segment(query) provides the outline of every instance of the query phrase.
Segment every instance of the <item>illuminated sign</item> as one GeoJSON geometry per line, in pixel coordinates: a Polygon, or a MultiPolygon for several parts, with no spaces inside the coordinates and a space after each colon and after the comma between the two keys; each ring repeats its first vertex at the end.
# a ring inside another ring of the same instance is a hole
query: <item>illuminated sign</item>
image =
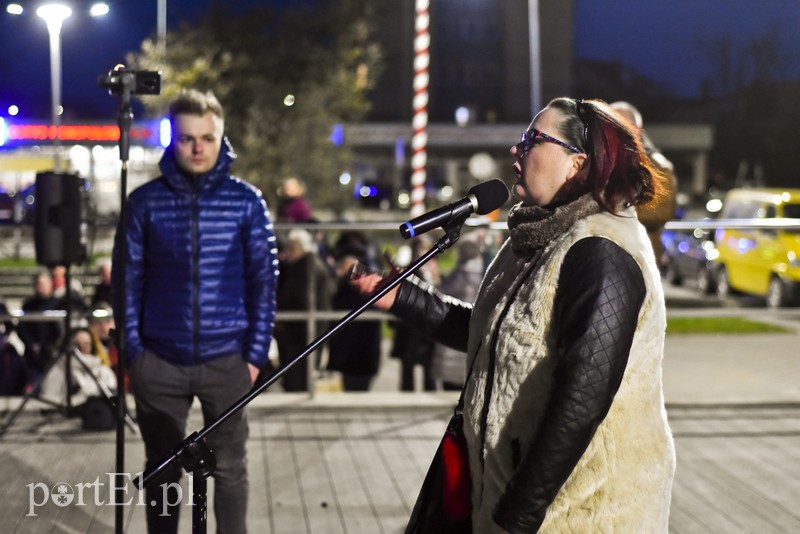
{"type": "MultiPolygon", "coordinates": [[[[38,144],[56,140],[56,126],[47,124],[16,123],[0,118],[0,146],[23,145],[38,144]]],[[[66,124],[58,126],[58,138],[64,142],[101,144],[106,143],[118,143],[120,132],[118,125],[104,124],[66,124]]],[[[160,121],[146,121],[133,124],[130,130],[130,136],[131,142],[141,145],[150,146],[161,146],[161,128],[160,121]]]]}

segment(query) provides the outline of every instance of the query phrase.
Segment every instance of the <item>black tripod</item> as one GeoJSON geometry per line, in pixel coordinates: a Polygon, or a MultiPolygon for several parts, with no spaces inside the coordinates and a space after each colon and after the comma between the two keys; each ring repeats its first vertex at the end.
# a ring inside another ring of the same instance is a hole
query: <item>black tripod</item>
{"type": "MultiPolygon", "coordinates": [[[[63,340],[58,354],[48,365],[44,372],[30,387],[25,393],[16,409],[7,417],[0,429],[0,438],[4,435],[24,409],[29,400],[33,398],[63,412],[68,417],[75,415],[75,409],[72,403],[72,387],[73,383],[72,374],[72,359],[74,358],[96,385],[98,390],[104,398],[116,412],[117,406],[113,393],[94,373],[87,361],[74,345],[69,335],[72,325],[72,318],[70,300],[71,273],[69,264],[67,264],[65,274],[66,289],[64,300],[65,315],[63,340]],[[61,360],[65,360],[65,397],[63,402],[58,402],[40,396],[41,385],[54,370],[58,368],[61,360]]],[[[135,433],[139,430],[127,410],[123,410],[119,416],[135,433]]]]}
{"type": "Polygon", "coordinates": [[[133,95],[155,95],[160,94],[161,72],[126,70],[124,66],[118,65],[106,75],[98,77],[99,86],[108,88],[110,94],[118,95],[120,103],[117,118],[119,129],[119,145],[121,166],[120,179],[120,212],[117,230],[120,246],[113,267],[115,279],[122,281],[117,287],[115,301],[122,304],[116,307],[118,314],[115,318],[115,322],[118,326],[114,338],[118,350],[117,369],[118,388],[120,401],[117,405],[116,458],[116,492],[113,498],[115,505],[115,532],[122,534],[124,519],[125,482],[124,476],[125,462],[125,440],[124,427],[120,421],[125,409],[125,390],[124,385],[127,350],[124,332],[126,321],[126,269],[127,247],[126,229],[127,215],[127,182],[130,147],[130,131],[133,120],[133,114],[131,102],[133,95]]]}

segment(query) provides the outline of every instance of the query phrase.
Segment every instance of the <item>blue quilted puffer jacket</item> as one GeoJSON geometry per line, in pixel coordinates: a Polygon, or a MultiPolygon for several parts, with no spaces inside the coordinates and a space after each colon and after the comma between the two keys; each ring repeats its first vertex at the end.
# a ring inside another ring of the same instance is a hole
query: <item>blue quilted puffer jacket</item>
{"type": "MultiPolygon", "coordinates": [[[[235,154],[225,138],[217,163],[208,175],[189,179],[181,174],[176,166],[171,145],[165,152],[160,163],[162,176],[138,188],[129,196],[127,217],[126,314],[126,361],[131,363],[147,348],[174,365],[192,365],[232,354],[242,354],[245,360],[261,368],[266,362],[276,310],[275,294],[278,272],[275,236],[265,202],[257,189],[228,173],[235,154]]],[[[114,251],[114,274],[118,273],[121,232],[118,231],[114,251]]],[[[115,289],[119,287],[119,277],[115,275],[115,289]]],[[[119,310],[118,291],[115,309],[119,310]]]]}

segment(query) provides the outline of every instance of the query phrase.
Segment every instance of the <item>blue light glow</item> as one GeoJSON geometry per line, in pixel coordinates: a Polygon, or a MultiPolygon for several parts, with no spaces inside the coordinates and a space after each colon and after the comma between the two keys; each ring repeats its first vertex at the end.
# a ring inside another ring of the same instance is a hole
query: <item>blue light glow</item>
{"type": "Polygon", "coordinates": [[[745,253],[754,247],[754,244],[752,240],[745,238],[740,238],[737,242],[737,251],[741,254],[745,253]]]}
{"type": "Polygon", "coordinates": [[[166,148],[170,144],[171,138],[171,126],[170,122],[168,118],[162,118],[160,124],[160,143],[162,147],[166,148]]]}
{"type": "Polygon", "coordinates": [[[342,146],[344,143],[344,128],[342,124],[336,123],[333,127],[332,133],[330,139],[334,146],[342,146]]]}
{"type": "Polygon", "coordinates": [[[362,185],[357,187],[359,195],[363,198],[367,198],[379,196],[378,195],[379,192],[377,187],[372,185],[362,185]]]}

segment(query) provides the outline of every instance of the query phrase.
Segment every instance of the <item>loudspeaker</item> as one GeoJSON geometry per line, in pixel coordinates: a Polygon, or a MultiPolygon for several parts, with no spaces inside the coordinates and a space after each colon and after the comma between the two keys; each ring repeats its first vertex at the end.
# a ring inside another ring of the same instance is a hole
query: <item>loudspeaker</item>
{"type": "Polygon", "coordinates": [[[37,263],[48,266],[81,264],[86,258],[85,224],[83,214],[83,199],[85,188],[85,181],[76,175],[57,172],[43,172],[36,175],[35,212],[35,247],[37,263]]]}

